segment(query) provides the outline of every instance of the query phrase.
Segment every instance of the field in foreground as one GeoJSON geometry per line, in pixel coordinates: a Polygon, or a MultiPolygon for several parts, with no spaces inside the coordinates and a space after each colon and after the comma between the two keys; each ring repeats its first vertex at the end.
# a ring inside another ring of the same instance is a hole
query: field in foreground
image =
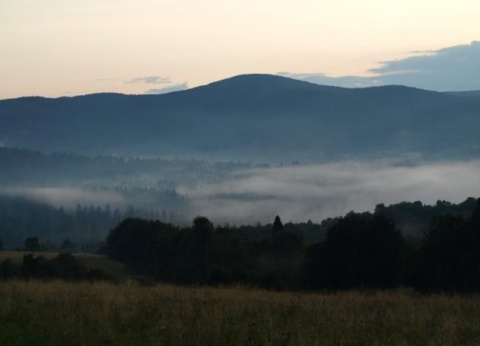
{"type": "Polygon", "coordinates": [[[409,291],[367,293],[315,294],[277,293],[245,288],[187,288],[165,285],[147,287],[127,283],[119,285],[104,283],[26,282],[0,282],[0,345],[289,345],[474,345],[480,343],[480,296],[421,296],[409,291]]]}

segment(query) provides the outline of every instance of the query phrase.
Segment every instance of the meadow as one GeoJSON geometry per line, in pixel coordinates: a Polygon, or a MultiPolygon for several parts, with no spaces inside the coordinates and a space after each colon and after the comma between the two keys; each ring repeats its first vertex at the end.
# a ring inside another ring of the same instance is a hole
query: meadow
{"type": "MultiPolygon", "coordinates": [[[[124,281],[132,275],[125,268],[124,264],[113,260],[103,255],[84,253],[73,253],[73,256],[83,265],[89,270],[94,269],[99,269],[106,273],[110,274],[118,281],[124,281]]],[[[14,251],[0,251],[0,262],[7,259],[11,260],[14,265],[20,266],[22,264],[24,255],[32,254],[35,257],[41,256],[48,260],[51,260],[59,255],[59,252],[36,252],[14,251]]]]}
{"type": "Polygon", "coordinates": [[[145,287],[131,280],[121,284],[103,283],[81,283],[25,281],[0,281],[0,345],[7,345],[376,345],[475,345],[480,343],[480,295],[454,296],[438,295],[424,296],[409,290],[366,292],[348,292],[335,294],[274,292],[244,287],[217,288],[209,287],[184,287],[162,284],[145,287]]]}

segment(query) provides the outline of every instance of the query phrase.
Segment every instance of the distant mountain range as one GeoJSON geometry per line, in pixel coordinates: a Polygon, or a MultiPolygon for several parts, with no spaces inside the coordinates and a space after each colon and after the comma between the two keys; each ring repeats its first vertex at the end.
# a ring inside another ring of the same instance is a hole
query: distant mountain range
{"type": "Polygon", "coordinates": [[[480,157],[480,92],[441,93],[400,86],[390,86],[356,89],[322,86],[278,76],[266,75],[241,75],[193,89],[161,95],[126,95],[109,93],[51,99],[39,97],[27,97],[0,101],[0,146],[23,147],[49,151],[69,152],[85,154],[114,154],[140,156],[186,157],[238,160],[288,161],[317,161],[410,155],[415,154],[427,159],[464,158],[480,157]]]}

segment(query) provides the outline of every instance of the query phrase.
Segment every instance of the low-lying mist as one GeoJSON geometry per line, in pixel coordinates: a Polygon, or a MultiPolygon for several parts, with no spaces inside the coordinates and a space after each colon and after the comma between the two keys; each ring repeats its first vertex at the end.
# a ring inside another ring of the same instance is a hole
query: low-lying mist
{"type": "Polygon", "coordinates": [[[460,202],[471,196],[480,196],[480,162],[450,163],[443,163],[407,166],[401,166],[375,162],[343,162],[327,164],[244,170],[235,172],[228,180],[219,183],[198,185],[194,188],[181,186],[176,190],[191,200],[191,217],[198,215],[205,215],[211,218],[214,222],[221,223],[227,222],[231,224],[272,222],[276,214],[281,216],[282,220],[298,222],[310,220],[317,222],[329,217],[340,216],[352,210],[357,212],[372,211],[378,203],[383,203],[387,205],[404,201],[421,201],[427,204],[433,204],[438,200],[446,200],[452,202],[460,202]]]}
{"type": "MultiPolygon", "coordinates": [[[[205,215],[216,223],[244,224],[271,223],[276,215],[280,215],[283,221],[303,222],[309,220],[318,222],[329,217],[341,216],[352,210],[357,212],[372,211],[380,202],[387,205],[404,201],[420,201],[426,204],[433,204],[438,200],[445,200],[456,203],[464,201],[468,197],[480,197],[480,161],[407,165],[378,162],[341,162],[337,163],[267,168],[232,169],[230,173],[217,176],[213,170],[211,180],[205,178],[205,173],[196,182],[189,179],[179,183],[170,190],[144,190],[86,189],[76,186],[68,187],[5,187],[0,190],[0,194],[27,198],[34,201],[68,209],[76,208],[77,204],[103,206],[108,204],[113,208],[125,209],[128,205],[169,215],[174,213],[176,217],[164,219],[181,224],[189,224],[196,215],[205,215]]],[[[152,180],[165,178],[160,171],[157,176],[152,172],[152,180]]],[[[131,176],[131,185],[135,186],[135,177],[131,176]]],[[[137,182],[141,187],[142,181],[140,177],[137,182]]]]}
{"type": "Polygon", "coordinates": [[[126,206],[127,202],[126,198],[120,193],[113,191],[95,191],[76,188],[54,187],[38,187],[34,188],[30,187],[8,187],[6,188],[0,189],[0,195],[2,194],[14,197],[23,197],[39,203],[44,203],[58,208],[63,207],[66,209],[73,209],[78,205],[89,205],[104,206],[108,204],[113,207],[121,208],[126,206]]]}

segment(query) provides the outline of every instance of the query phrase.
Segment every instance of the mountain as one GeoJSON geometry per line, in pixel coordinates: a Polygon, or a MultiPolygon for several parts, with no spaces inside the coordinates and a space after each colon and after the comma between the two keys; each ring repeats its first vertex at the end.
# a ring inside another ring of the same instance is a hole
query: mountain
{"type": "Polygon", "coordinates": [[[248,160],[273,160],[277,161],[304,160],[318,161],[324,160],[405,155],[415,153],[429,158],[476,157],[480,152],[480,95],[465,96],[456,94],[435,92],[400,86],[391,86],[356,89],[322,86],[278,76],[266,75],[241,75],[189,90],[160,95],[126,95],[109,93],[51,99],[39,97],[27,97],[0,101],[0,142],[3,146],[32,148],[49,151],[66,151],[85,154],[114,154],[148,156],[220,158],[248,160]]]}
{"type": "Polygon", "coordinates": [[[480,90],[472,90],[472,91],[448,92],[449,93],[453,95],[459,96],[470,97],[480,97],[480,90]]]}

